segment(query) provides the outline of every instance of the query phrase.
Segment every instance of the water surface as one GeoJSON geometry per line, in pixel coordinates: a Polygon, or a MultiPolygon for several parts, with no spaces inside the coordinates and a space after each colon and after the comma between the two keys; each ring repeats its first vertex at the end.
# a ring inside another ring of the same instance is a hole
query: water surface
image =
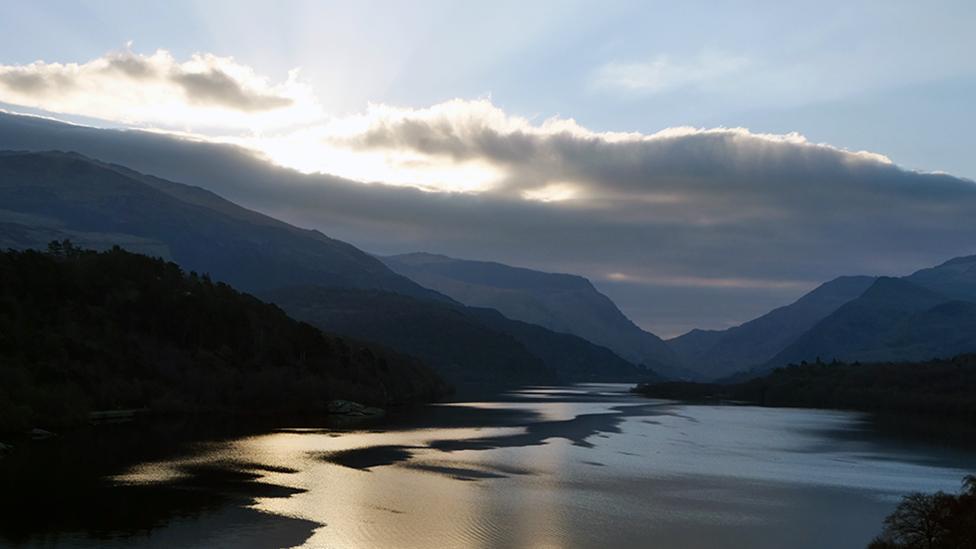
{"type": "Polygon", "coordinates": [[[976,463],[974,453],[898,439],[877,431],[863,415],[846,412],[730,406],[687,405],[632,396],[620,384],[526,389],[493,400],[430,406],[371,429],[288,428],[216,436],[203,433],[188,441],[174,434],[193,430],[185,425],[163,433],[144,429],[133,444],[130,427],[51,442],[8,457],[0,466],[11,487],[0,525],[0,545],[78,547],[477,547],[846,548],[863,548],[902,494],[912,491],[957,490],[961,479],[976,463]]]}

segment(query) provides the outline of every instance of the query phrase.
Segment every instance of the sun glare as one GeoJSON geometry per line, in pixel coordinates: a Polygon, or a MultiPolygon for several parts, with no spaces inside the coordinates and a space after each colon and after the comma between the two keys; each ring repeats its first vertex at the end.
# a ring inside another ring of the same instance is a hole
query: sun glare
{"type": "Polygon", "coordinates": [[[570,200],[577,198],[579,193],[577,186],[570,183],[558,182],[560,183],[553,183],[540,187],[526,190],[521,193],[524,199],[542,202],[558,202],[570,200]]]}
{"type": "Polygon", "coordinates": [[[254,149],[276,164],[305,173],[324,173],[366,183],[381,182],[388,184],[413,187],[427,191],[456,192],[483,192],[491,189],[504,177],[504,173],[498,168],[484,161],[478,160],[455,162],[404,151],[365,151],[336,146],[318,139],[310,139],[305,136],[298,135],[293,137],[273,138],[254,138],[234,141],[239,144],[254,149]]]}

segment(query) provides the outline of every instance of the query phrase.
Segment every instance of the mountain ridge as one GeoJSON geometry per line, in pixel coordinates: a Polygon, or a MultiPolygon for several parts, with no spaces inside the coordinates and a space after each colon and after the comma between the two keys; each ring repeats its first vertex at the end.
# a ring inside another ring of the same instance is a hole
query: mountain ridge
{"type": "Polygon", "coordinates": [[[735,327],[719,331],[693,331],[667,341],[684,361],[687,367],[695,369],[710,379],[717,379],[764,364],[820,321],[845,303],[863,293],[873,281],[875,277],[861,276],[845,276],[833,279],[820,285],[795,301],[735,327]]]}
{"type": "Polygon", "coordinates": [[[433,289],[469,306],[496,309],[510,319],[538,325],[557,332],[574,335],[610,349],[622,357],[636,364],[643,364],[659,372],[681,377],[685,373],[676,367],[677,357],[660,338],[640,328],[626,317],[608,297],[598,291],[591,281],[582,276],[560,273],[550,273],[496,262],[462,259],[422,252],[382,257],[390,268],[422,285],[433,289]]]}
{"type": "Polygon", "coordinates": [[[880,277],[863,295],[843,305],[768,362],[764,369],[816,359],[869,362],[904,360],[914,361],[949,357],[976,349],[976,303],[951,298],[909,281],[908,278],[880,277]]]}
{"type": "MultiPolygon", "coordinates": [[[[73,153],[9,151],[0,156],[0,245],[12,248],[43,248],[51,240],[71,239],[79,245],[105,249],[117,244],[180,263],[185,270],[204,273],[258,295],[268,295],[275,289],[297,287],[330,288],[352,308],[365,308],[371,301],[370,292],[396,295],[426,303],[411,320],[421,326],[430,321],[435,329],[393,342],[402,344],[398,351],[413,349],[425,351],[419,358],[438,360],[438,330],[450,327],[450,321],[438,321],[445,309],[464,307],[450,298],[418,284],[386,267],[381,261],[347,243],[329,237],[317,231],[302,229],[237,205],[208,190],[163,179],[73,153]]],[[[467,346],[450,361],[439,364],[451,371],[487,369],[483,377],[503,385],[516,382],[539,383],[556,381],[557,377],[533,366],[539,358],[524,349],[524,342],[547,354],[551,363],[559,356],[569,365],[573,357],[568,354],[552,354],[554,334],[509,324],[506,329],[519,335],[518,339],[500,329],[480,325],[494,320],[468,312],[467,346]]],[[[600,379],[601,367],[614,379],[637,380],[651,375],[606,350],[605,354],[590,343],[572,341],[581,354],[591,358],[589,375],[581,379],[600,379]]],[[[366,315],[348,321],[372,320],[377,326],[345,330],[349,336],[380,335],[375,329],[386,320],[366,315]]],[[[331,324],[332,331],[343,334],[343,327],[331,324]]],[[[392,333],[399,327],[387,325],[392,333]]]]}
{"type": "Polygon", "coordinates": [[[131,172],[77,154],[51,151],[36,153],[9,152],[0,157],[0,197],[5,209],[60,219],[61,228],[85,244],[85,234],[115,233],[130,234],[166,245],[171,258],[189,270],[206,272],[248,291],[291,284],[295,278],[326,285],[378,287],[427,298],[447,299],[390,271],[380,261],[344,242],[294,227],[240,207],[223,199],[221,211],[177,198],[177,192],[203,197],[210,191],[152,178],[154,185],[146,184],[147,176],[134,177],[131,172]],[[208,235],[205,242],[198,235],[208,235]]]}

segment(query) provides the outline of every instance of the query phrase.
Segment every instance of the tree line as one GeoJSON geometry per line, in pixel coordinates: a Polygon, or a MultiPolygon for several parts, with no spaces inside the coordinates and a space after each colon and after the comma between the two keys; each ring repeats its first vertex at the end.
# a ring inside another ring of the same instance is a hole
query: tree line
{"type": "Polygon", "coordinates": [[[781,406],[848,409],[872,412],[949,418],[976,425],[976,354],[966,354],[947,359],[937,359],[921,362],[854,363],[832,362],[800,363],[777,369],[767,375],[742,382],[726,384],[712,383],[670,382],[638,385],[634,391],[656,398],[728,400],[740,401],[767,406],[781,406]]]}
{"type": "Polygon", "coordinates": [[[200,273],[187,273],[174,263],[126,252],[118,247],[102,252],[81,250],[68,241],[52,242],[47,251],[0,251],[0,431],[18,431],[32,427],[61,428],[85,423],[92,411],[147,407],[162,412],[221,411],[231,413],[322,413],[329,399],[344,398],[376,404],[386,404],[431,398],[447,389],[432,372],[416,360],[374,346],[327,334],[310,325],[291,319],[278,308],[200,273]]]}

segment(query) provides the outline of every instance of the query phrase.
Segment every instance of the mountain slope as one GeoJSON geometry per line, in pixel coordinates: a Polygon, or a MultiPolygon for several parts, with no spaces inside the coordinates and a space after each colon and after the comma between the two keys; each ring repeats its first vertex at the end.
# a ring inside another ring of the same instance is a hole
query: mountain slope
{"type": "Polygon", "coordinates": [[[329,399],[344,398],[383,404],[430,399],[445,388],[432,372],[413,359],[373,346],[331,336],[286,316],[280,309],[204,277],[185,274],[177,265],[116,249],[99,253],[67,249],[54,254],[35,252],[0,252],[0,431],[20,431],[35,426],[56,428],[87,423],[89,411],[149,407],[159,410],[208,411],[267,414],[299,412],[324,413],[329,399]]]}
{"type": "Polygon", "coordinates": [[[727,335],[727,330],[712,330],[695,328],[684,334],[665,341],[685,367],[701,371],[705,370],[702,366],[702,357],[712,347],[727,335]]]}
{"type": "Polygon", "coordinates": [[[768,362],[767,368],[816,359],[870,362],[901,360],[921,360],[951,356],[976,349],[976,304],[952,299],[902,279],[882,277],[878,279],[863,295],[841,307],[823,320],[768,362]]]}
{"type": "Polygon", "coordinates": [[[789,305],[778,308],[756,319],[723,331],[706,331],[696,330],[668,341],[687,367],[700,372],[710,379],[721,378],[765,363],[788,346],[818,322],[863,293],[873,284],[876,278],[865,276],[849,276],[838,278],[823,284],[789,305]]]}
{"type": "Polygon", "coordinates": [[[491,262],[464,260],[426,253],[414,253],[381,258],[390,268],[422,285],[433,289],[469,306],[495,309],[511,319],[541,326],[556,332],[571,334],[608,348],[629,361],[646,365],[659,372],[672,371],[677,358],[660,338],[639,328],[624,315],[609,298],[597,291],[587,279],[573,275],[548,273],[491,262]]]}
{"type": "Polygon", "coordinates": [[[976,301],[976,255],[954,258],[936,267],[920,270],[904,278],[908,281],[931,290],[953,298],[971,301],[976,301]]]}
{"type": "MultiPolygon", "coordinates": [[[[271,295],[279,288],[316,288],[319,309],[329,312],[328,322],[315,318],[335,332],[382,342],[427,361],[456,380],[490,382],[500,386],[554,381],[557,377],[514,337],[499,329],[486,326],[491,316],[476,315],[450,299],[389,270],[382,262],[352,246],[314,231],[304,230],[238,206],[210,192],[89,159],[77,154],[56,152],[34,153],[0,152],[0,244],[13,248],[38,248],[53,239],[69,238],[81,246],[106,248],[116,244],[176,261],[189,270],[202,272],[260,295],[271,295]],[[335,315],[336,307],[358,313],[335,315]],[[442,335],[460,330],[445,342],[442,335]],[[331,290],[326,300],[321,293],[331,290]]],[[[549,334],[520,328],[511,328],[542,351],[563,358],[565,372],[583,356],[592,358],[596,375],[581,379],[640,379],[645,372],[615,356],[602,354],[586,342],[573,342],[578,354],[552,354],[542,342],[549,334]],[[598,376],[599,368],[606,367],[606,378],[598,376]]],[[[304,298],[289,293],[290,303],[301,303],[304,298]]]]}
{"type": "Polygon", "coordinates": [[[295,317],[336,333],[378,342],[405,353],[421,357],[447,379],[464,389],[476,386],[480,389],[502,388],[513,383],[534,384],[587,381],[631,381],[655,378],[654,374],[634,366],[608,350],[572,335],[556,333],[541,327],[508,319],[496,311],[435,302],[379,291],[297,287],[278,290],[264,294],[295,317]]]}
{"type": "Polygon", "coordinates": [[[557,382],[558,376],[539,359],[511,337],[488,328],[461,308],[382,291],[313,287],[306,286],[278,289],[261,295],[278,304],[292,316],[323,329],[351,337],[378,342],[404,353],[421,358],[449,381],[463,388],[476,385],[486,389],[496,389],[518,384],[540,384],[557,382]]]}
{"type": "Polygon", "coordinates": [[[303,230],[237,206],[205,190],[146,176],[122,167],[109,165],[76,154],[55,152],[35,153],[0,152],[0,240],[14,248],[40,247],[53,236],[67,237],[82,245],[92,247],[135,244],[132,249],[172,259],[188,270],[204,272],[248,291],[298,284],[311,284],[340,287],[374,288],[434,299],[446,299],[389,270],[380,261],[350,245],[313,231],[303,230]]]}
{"type": "Polygon", "coordinates": [[[606,347],[596,345],[587,340],[571,334],[554,332],[538,325],[510,319],[492,308],[468,308],[484,325],[513,337],[558,374],[561,380],[575,382],[632,382],[642,380],[663,379],[656,372],[635,365],[625,360],[606,347]]]}

